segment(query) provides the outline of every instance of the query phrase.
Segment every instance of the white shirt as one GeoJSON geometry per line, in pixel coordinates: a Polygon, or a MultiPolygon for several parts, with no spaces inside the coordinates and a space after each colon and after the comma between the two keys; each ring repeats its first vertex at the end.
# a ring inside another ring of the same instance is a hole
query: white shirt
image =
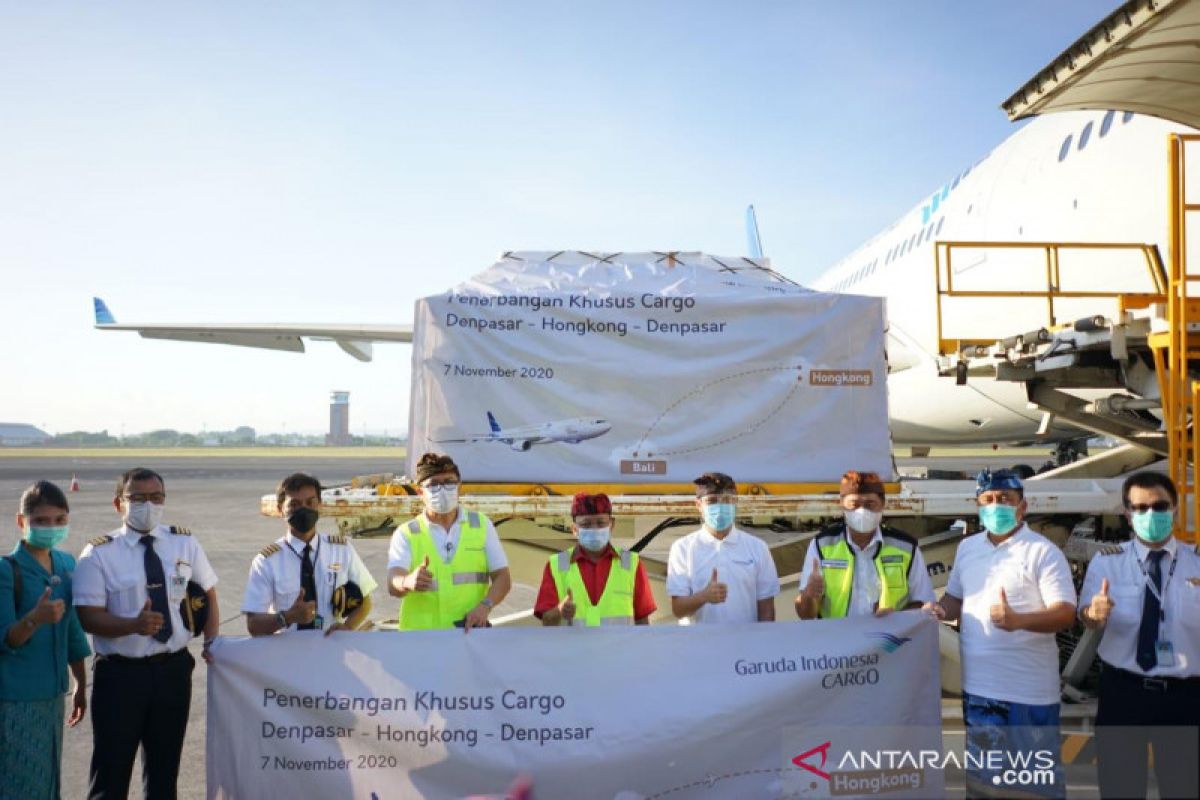
{"type": "MultiPolygon", "coordinates": [[[[430,534],[436,550],[441,556],[444,563],[452,561],[457,550],[462,525],[466,518],[467,511],[459,507],[457,517],[448,530],[426,518],[430,534]]],[[[395,530],[391,538],[388,553],[388,570],[399,567],[411,572],[411,548],[406,534],[408,522],[405,522],[395,530]]],[[[480,514],[486,529],[484,546],[488,572],[492,572],[508,567],[507,559],[494,525],[486,515],[480,514]]]]}
{"type": "MultiPolygon", "coordinates": [[[[75,606],[103,608],[117,617],[137,618],[148,598],[145,569],[145,546],[140,544],[141,534],[123,527],[109,534],[111,541],[101,537],[85,546],[78,560],[73,580],[73,596],[75,606]]],[[[194,581],[207,591],[217,584],[217,577],[197,539],[188,533],[172,533],[183,529],[160,525],[148,535],[154,536],[154,550],[161,562],[168,586],[168,601],[172,630],[169,640],[163,643],[148,635],[132,634],[116,638],[93,635],[93,648],[98,655],[118,655],[135,658],[177,651],[186,647],[193,634],[185,627],[179,608],[183,596],[178,592],[189,581],[194,581]]]]}
{"type": "MultiPolygon", "coordinates": [[[[301,586],[301,570],[305,542],[289,532],[254,557],[251,565],[241,610],[245,613],[276,613],[286,611],[297,599],[301,586]]],[[[325,628],[337,622],[332,606],[333,591],[348,582],[357,583],[365,599],[376,589],[377,583],[349,542],[344,537],[319,534],[312,539],[314,574],[317,592],[317,614],[323,618],[325,628]]]]}
{"type": "Polygon", "coordinates": [[[706,603],[689,618],[679,619],[680,625],[757,621],[757,601],[773,598],[779,593],[779,582],[776,567],[766,544],[761,539],[733,527],[723,539],[717,539],[704,527],[672,543],[669,553],[666,587],[669,595],[675,597],[689,596],[703,590],[711,581],[713,569],[718,570],[718,581],[727,584],[727,596],[724,603],[706,603]]]}
{"type": "MultiPolygon", "coordinates": [[[[850,602],[846,616],[873,616],[881,594],[878,572],[874,560],[878,546],[882,546],[882,531],[878,526],[866,548],[859,548],[843,527],[843,532],[854,555],[854,574],[850,602]]],[[[937,601],[920,548],[915,548],[909,575],[909,602],[931,603],[937,601]]],[[[810,543],[805,557],[800,580],[801,589],[806,586],[811,575],[813,561],[820,558],[815,538],[810,543]]]]}
{"type": "Polygon", "coordinates": [[[1148,576],[1143,570],[1150,549],[1138,540],[1123,543],[1117,553],[1098,553],[1091,559],[1080,595],[1080,609],[1087,607],[1105,579],[1109,580],[1109,596],[1113,603],[1098,651],[1102,660],[1111,666],[1141,674],[1172,677],[1200,677],[1200,556],[1193,547],[1178,542],[1172,537],[1162,549],[1167,553],[1160,562],[1164,619],[1158,636],[1173,645],[1175,666],[1156,666],[1146,673],[1136,662],[1137,643],[1148,576]],[[1172,559],[1176,559],[1174,573],[1170,575],[1172,559]]]}
{"type": "Polygon", "coordinates": [[[968,537],[960,543],[945,592],[963,601],[960,628],[960,647],[964,691],[992,699],[1034,705],[1047,705],[1060,703],[1058,651],[1054,634],[1002,630],[991,624],[990,607],[999,602],[999,590],[1003,586],[1010,606],[1017,612],[1039,611],[1061,601],[1075,605],[1076,597],[1068,562],[1059,548],[1024,524],[998,545],[992,543],[985,531],[968,537]]]}

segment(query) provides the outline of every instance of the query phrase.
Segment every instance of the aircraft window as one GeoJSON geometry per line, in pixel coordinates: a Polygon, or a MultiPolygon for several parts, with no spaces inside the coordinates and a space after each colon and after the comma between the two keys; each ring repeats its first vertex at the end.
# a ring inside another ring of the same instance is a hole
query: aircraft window
{"type": "Polygon", "coordinates": [[[941,199],[944,200],[947,198],[950,191],[950,186],[948,185],[943,187],[941,194],[941,199]]]}
{"type": "Polygon", "coordinates": [[[1116,112],[1110,109],[1103,117],[1099,133],[1100,138],[1106,136],[1111,127],[1116,112]]]}
{"type": "Polygon", "coordinates": [[[956,176],[951,185],[951,190],[956,189],[959,184],[961,177],[956,176]]]}
{"type": "Polygon", "coordinates": [[[1070,151],[1073,135],[1068,134],[1062,143],[1058,157],[1058,161],[1060,162],[1064,161],[1070,151]]]}
{"type": "Polygon", "coordinates": [[[1128,111],[1124,111],[1122,118],[1122,123],[1124,124],[1129,122],[1133,117],[1135,113],[1128,111]]]}
{"type": "MultiPolygon", "coordinates": [[[[940,195],[934,195],[932,199],[930,211],[932,212],[936,212],[939,206],[940,202],[940,195]]],[[[923,222],[928,222],[928,218],[926,218],[923,222]]]]}
{"type": "Polygon", "coordinates": [[[1077,149],[1081,151],[1085,148],[1089,140],[1093,125],[1093,123],[1089,121],[1082,131],[1080,137],[1077,149]]]}

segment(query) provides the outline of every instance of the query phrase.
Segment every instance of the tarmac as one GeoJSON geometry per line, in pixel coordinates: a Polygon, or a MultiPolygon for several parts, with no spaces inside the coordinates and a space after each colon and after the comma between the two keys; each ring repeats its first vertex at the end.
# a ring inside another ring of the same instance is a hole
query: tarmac
{"type": "MultiPolygon", "coordinates": [[[[240,636],[247,634],[240,608],[249,566],[254,554],[285,532],[282,521],[259,514],[260,497],[273,493],[280,478],[294,471],[313,473],[327,485],[346,483],[355,475],[402,471],[402,465],[392,458],[331,457],[310,449],[298,450],[294,459],[271,457],[177,457],[165,451],[161,457],[126,458],[108,453],[100,457],[23,455],[19,458],[0,458],[0,500],[15,515],[20,494],[34,479],[49,479],[66,490],[75,475],[82,489],[68,495],[71,505],[71,534],[62,549],[77,555],[90,539],[120,527],[120,519],[112,504],[117,478],[125,469],[147,465],[164,475],[168,499],[164,523],[187,526],[199,539],[220,579],[217,587],[223,635],[240,636]]],[[[191,645],[198,662],[193,676],[192,708],[179,779],[179,798],[186,800],[205,798],[206,667],[199,658],[199,638],[191,645]]],[[[65,731],[63,761],[63,798],[86,798],[92,735],[90,714],[78,727],[65,731]]],[[[386,575],[388,538],[355,539],[355,547],[381,585],[386,575]]],[[[951,468],[973,471],[984,465],[995,467],[1014,464],[1013,453],[965,452],[951,468]]],[[[535,587],[517,585],[495,616],[511,614],[532,608],[535,587]]],[[[506,543],[510,561],[524,561],[524,572],[533,576],[545,557],[545,550],[514,548],[506,543]]],[[[397,604],[382,588],[376,591],[372,620],[395,619],[397,604]]],[[[0,548],[8,553],[17,542],[16,526],[11,515],[0,537],[0,548]]],[[[141,798],[140,764],[135,769],[130,798],[141,798]]],[[[659,596],[660,613],[655,617],[669,616],[669,601],[659,596]]],[[[954,716],[956,701],[945,701],[944,715],[954,716]]],[[[320,531],[334,531],[332,520],[321,521],[320,531]]],[[[924,461],[905,458],[899,464],[924,461]]]]}

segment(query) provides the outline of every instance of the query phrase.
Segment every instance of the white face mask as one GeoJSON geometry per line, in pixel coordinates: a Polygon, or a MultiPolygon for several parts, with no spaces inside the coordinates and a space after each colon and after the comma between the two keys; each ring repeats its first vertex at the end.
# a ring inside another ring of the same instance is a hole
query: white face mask
{"type": "Polygon", "coordinates": [[[584,549],[593,552],[599,552],[609,545],[611,530],[608,526],[603,528],[582,528],[578,529],[578,542],[584,549]]]}
{"type": "Polygon", "coordinates": [[[127,503],[124,519],[127,526],[132,529],[141,532],[151,532],[160,524],[164,511],[164,505],[148,502],[127,503]]]}
{"type": "Polygon", "coordinates": [[[881,523],[882,513],[864,508],[859,508],[852,510],[845,510],[844,517],[849,529],[859,533],[873,533],[881,523]]]}
{"type": "Polygon", "coordinates": [[[459,486],[441,486],[433,488],[422,488],[422,493],[428,510],[434,513],[441,514],[448,513],[457,508],[459,486]]]}

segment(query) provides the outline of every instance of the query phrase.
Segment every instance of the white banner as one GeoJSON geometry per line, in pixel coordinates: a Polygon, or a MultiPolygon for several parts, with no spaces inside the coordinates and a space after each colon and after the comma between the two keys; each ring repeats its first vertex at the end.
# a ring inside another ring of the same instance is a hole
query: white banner
{"type": "Polygon", "coordinates": [[[589,254],[514,253],[450,292],[421,299],[415,309],[408,474],[424,452],[451,453],[469,481],[687,483],[705,471],[720,470],[746,483],[835,481],[848,469],[869,470],[891,477],[882,299],[812,292],[780,279],[765,260],[719,259],[701,254],[616,254],[604,260],[589,254]]]}
{"type": "Polygon", "coordinates": [[[850,755],[866,750],[940,751],[940,692],[936,622],[915,610],[883,618],[718,626],[601,628],[502,628],[472,631],[336,634],[326,640],[318,631],[218,642],[209,672],[207,760],[208,798],[355,798],[385,800],[501,794],[519,774],[530,775],[537,799],[747,798],[853,796],[885,791],[889,797],[941,796],[941,775],[912,762],[867,766],[850,755]]]}

